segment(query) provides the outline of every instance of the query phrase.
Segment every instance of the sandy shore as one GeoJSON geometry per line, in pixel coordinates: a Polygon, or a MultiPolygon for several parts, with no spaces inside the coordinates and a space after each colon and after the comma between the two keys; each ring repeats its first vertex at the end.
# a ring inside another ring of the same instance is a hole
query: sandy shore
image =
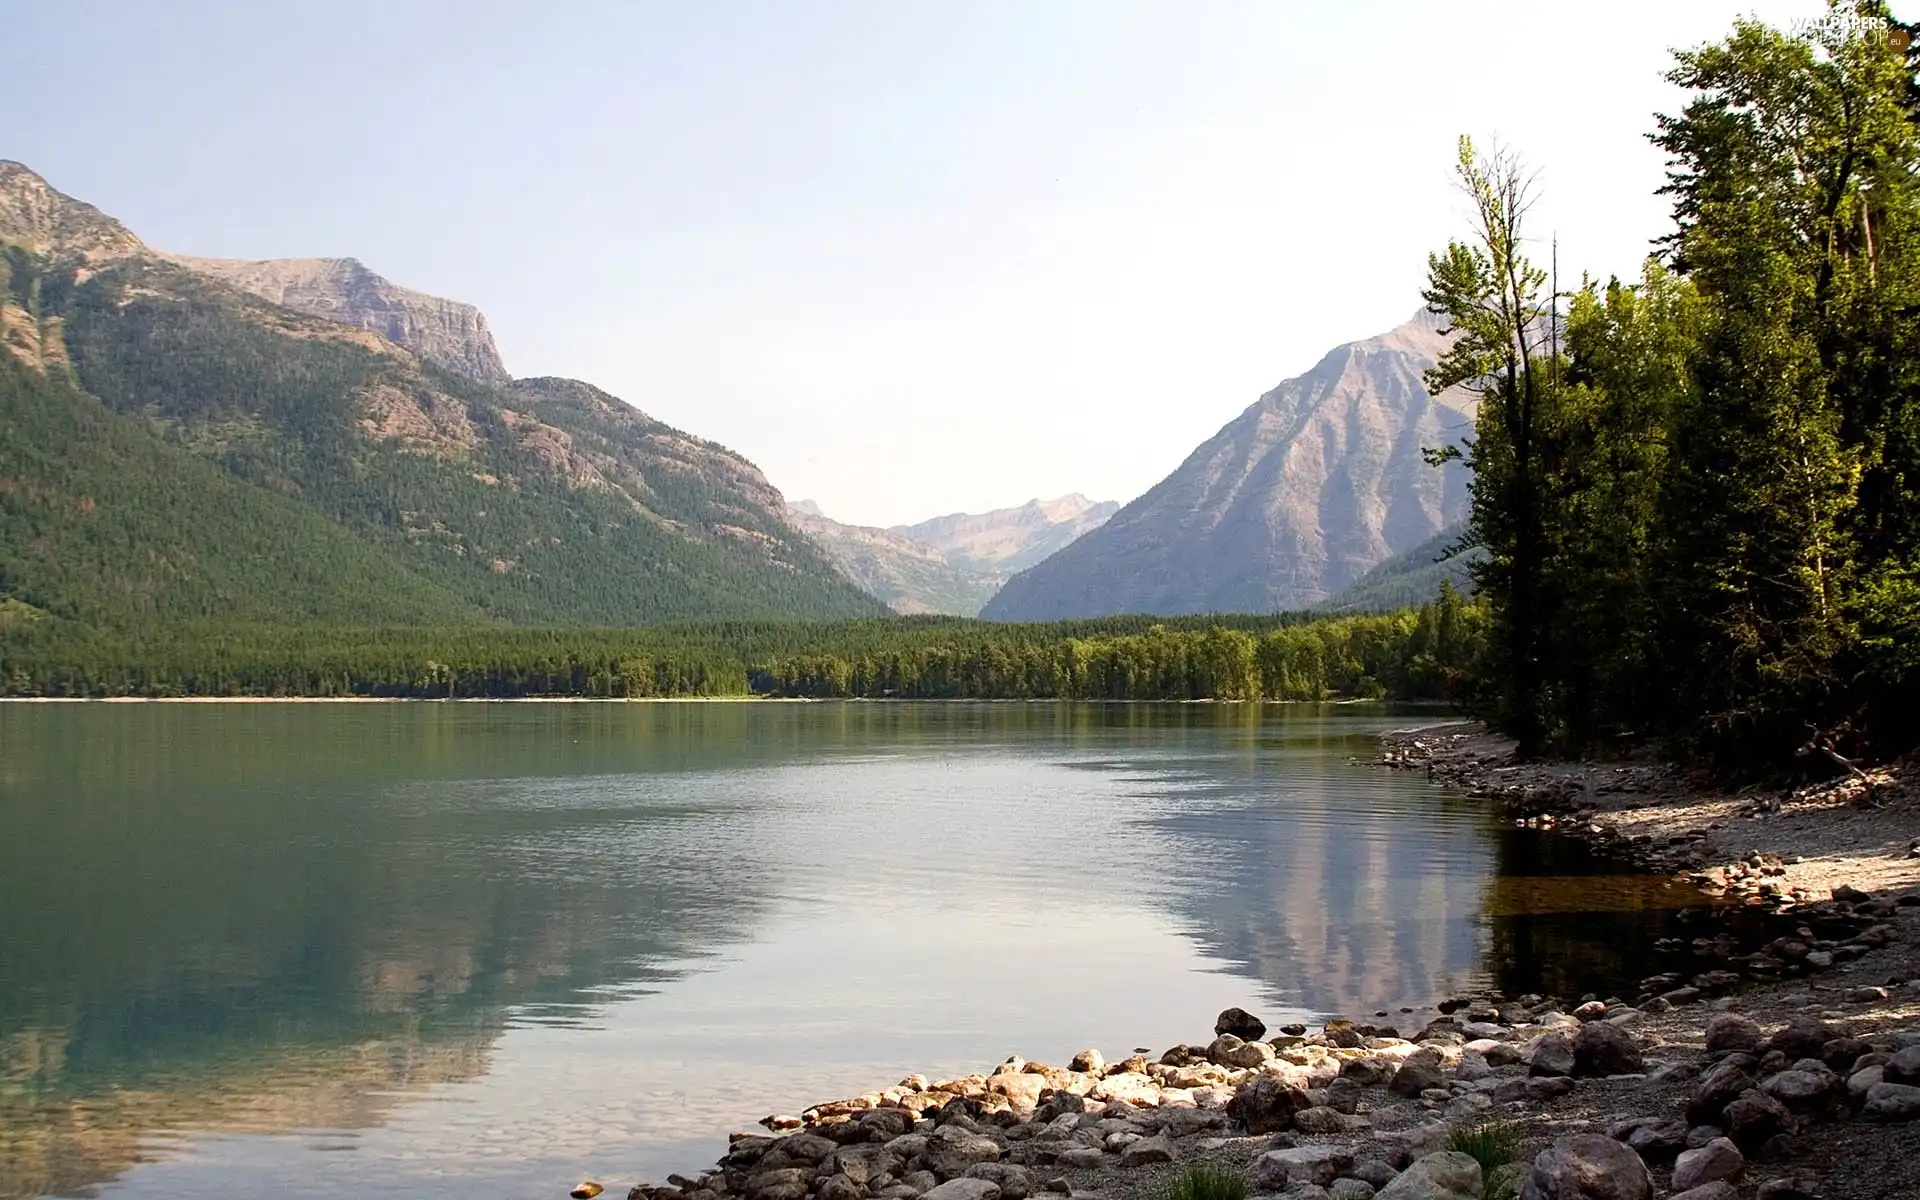
{"type": "Polygon", "coordinates": [[[1793,789],[1751,788],[1729,792],[1707,786],[1678,768],[1650,762],[1512,763],[1512,742],[1474,723],[1454,722],[1394,732],[1384,739],[1382,765],[1424,771],[1436,779],[1500,802],[1521,816],[1550,816],[1570,831],[1630,848],[1649,866],[1727,882],[1729,872],[1744,877],[1735,865],[1762,856],[1760,884],[1788,894],[1822,897],[1841,885],[1876,892],[1920,885],[1920,764],[1911,759],[1832,782],[1793,789]]]}

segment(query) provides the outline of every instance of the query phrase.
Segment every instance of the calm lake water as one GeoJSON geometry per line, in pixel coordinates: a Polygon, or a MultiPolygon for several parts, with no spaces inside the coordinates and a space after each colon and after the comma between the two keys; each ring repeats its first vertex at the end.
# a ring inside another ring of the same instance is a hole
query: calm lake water
{"type": "Polygon", "coordinates": [[[1430,1003],[1452,988],[1492,977],[1510,989],[1602,990],[1647,974],[1672,906],[1692,900],[1663,884],[1614,876],[1571,843],[1510,829],[1416,775],[1360,767],[1379,731],[1423,718],[1373,707],[732,704],[0,705],[0,1195],[213,1196],[384,1194],[457,1184],[465,1197],[554,1197],[585,1175],[611,1185],[706,1165],[759,1116],[885,1085],[914,1070],[936,1076],[981,1069],[1013,1053],[1056,1062],[1091,1044],[1109,1055],[1208,1037],[1214,1013],[1237,1004],[1280,1021],[1430,1003]]]}

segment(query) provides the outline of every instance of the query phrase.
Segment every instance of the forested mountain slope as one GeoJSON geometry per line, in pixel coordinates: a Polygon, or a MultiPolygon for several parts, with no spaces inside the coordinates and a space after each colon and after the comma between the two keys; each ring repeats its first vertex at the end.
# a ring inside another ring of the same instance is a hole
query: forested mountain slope
{"type": "Polygon", "coordinates": [[[1309,372],[1278,385],[1191,454],[1178,469],[1099,528],[1011,580],[981,613],[995,620],[1050,620],[1124,613],[1266,612],[1305,607],[1346,586],[1370,568],[1466,517],[1468,475],[1457,463],[1441,469],[1426,465],[1421,450],[1455,440],[1472,422],[1472,397],[1458,391],[1430,397],[1422,377],[1445,348],[1439,320],[1423,312],[1393,331],[1335,349],[1309,372]]]}
{"type": "MultiPolygon", "coordinates": [[[[414,587],[487,617],[521,623],[633,624],[694,617],[861,616],[883,611],[786,520],[781,496],[752,465],[729,451],[673,429],[586,384],[554,379],[491,381],[446,370],[365,327],[304,315],[151,252],[111,219],[54,191],[16,163],[0,165],[0,239],[7,247],[9,290],[0,314],[5,347],[24,368],[74,383],[165,446],[221,468],[229,477],[298,505],[412,577],[414,587]]],[[[305,620],[309,614],[289,583],[277,607],[263,601],[248,611],[305,620]]],[[[16,473],[10,458],[0,460],[0,478],[16,473]]]]}
{"type": "Polygon", "coordinates": [[[1454,552],[1466,533],[1465,526],[1450,526],[1426,541],[1375,566],[1353,582],[1316,606],[1316,611],[1340,613],[1396,611],[1426,603],[1438,597],[1444,584],[1464,595],[1471,595],[1475,589],[1471,568],[1485,557],[1478,547],[1454,552]]]}
{"type": "Polygon", "coordinates": [[[0,353],[0,596],[0,626],[48,617],[107,627],[218,617],[240,621],[283,619],[337,623],[477,622],[481,612],[300,503],[235,479],[212,464],[152,437],[140,421],[115,414],[64,382],[0,353]]]}

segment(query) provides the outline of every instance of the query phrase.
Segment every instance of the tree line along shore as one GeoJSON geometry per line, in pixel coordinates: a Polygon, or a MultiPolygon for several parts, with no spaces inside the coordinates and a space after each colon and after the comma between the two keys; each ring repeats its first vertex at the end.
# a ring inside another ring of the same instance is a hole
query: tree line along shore
{"type": "Polygon", "coordinates": [[[20,698],[192,697],[585,698],[740,697],[906,699],[1209,700],[1456,699],[1480,650],[1485,622],[1481,610],[1448,589],[1436,601],[1402,613],[1331,618],[1299,614],[1258,617],[1118,618],[1037,625],[1002,625],[953,617],[831,622],[722,622],[629,629],[176,627],[136,634],[24,622],[0,630],[0,696],[20,698]]]}

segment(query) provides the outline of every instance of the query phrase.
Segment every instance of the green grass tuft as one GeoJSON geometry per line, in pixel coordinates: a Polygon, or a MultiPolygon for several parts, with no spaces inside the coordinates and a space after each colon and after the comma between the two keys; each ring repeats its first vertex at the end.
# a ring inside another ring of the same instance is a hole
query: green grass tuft
{"type": "Polygon", "coordinates": [[[1204,1164],[1192,1165],[1162,1191],[1160,1200],[1246,1200],[1249,1190],[1246,1178],[1238,1173],[1223,1170],[1204,1164]]]}
{"type": "Polygon", "coordinates": [[[1493,1122],[1472,1126],[1455,1128],[1449,1133],[1446,1144],[1448,1150],[1466,1154],[1478,1162],[1482,1170],[1484,1185],[1483,1200],[1504,1200],[1517,1194],[1517,1172],[1509,1169],[1517,1163],[1520,1152],[1520,1136],[1516,1126],[1506,1122],[1493,1122]]]}

